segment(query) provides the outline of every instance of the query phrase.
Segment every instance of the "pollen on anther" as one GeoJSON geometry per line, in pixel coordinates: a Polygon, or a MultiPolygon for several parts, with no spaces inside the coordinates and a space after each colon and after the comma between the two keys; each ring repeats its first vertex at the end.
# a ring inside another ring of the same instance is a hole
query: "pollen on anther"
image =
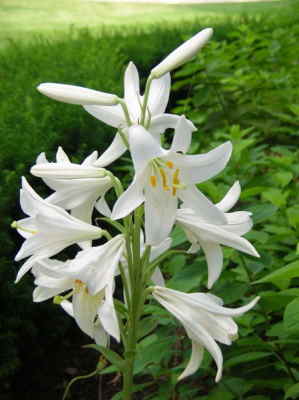
{"type": "Polygon", "coordinates": [[[179,175],[180,170],[178,169],[176,169],[173,175],[173,180],[172,195],[175,196],[176,196],[177,192],[177,186],[181,185],[180,184],[179,175]]]}
{"type": "Polygon", "coordinates": [[[171,161],[167,161],[166,164],[168,168],[172,169],[174,166],[173,162],[171,161]]]}
{"type": "Polygon", "coordinates": [[[157,185],[157,177],[153,175],[151,176],[150,177],[150,183],[152,187],[156,187],[157,185]]]}
{"type": "Polygon", "coordinates": [[[173,184],[180,184],[179,175],[179,171],[180,173],[179,169],[176,169],[176,170],[173,175],[173,184]]]}

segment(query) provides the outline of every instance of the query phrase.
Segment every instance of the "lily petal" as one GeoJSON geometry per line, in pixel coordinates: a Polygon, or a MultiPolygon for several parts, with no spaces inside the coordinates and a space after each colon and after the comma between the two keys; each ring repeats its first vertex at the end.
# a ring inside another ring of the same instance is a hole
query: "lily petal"
{"type": "Polygon", "coordinates": [[[111,144],[110,145],[98,159],[98,160],[94,162],[94,166],[100,167],[104,167],[112,163],[113,162],[126,152],[127,148],[124,143],[120,135],[117,133],[114,138],[111,144]]]}
{"type": "Polygon", "coordinates": [[[185,369],[182,373],[178,378],[178,382],[179,381],[191,375],[196,372],[200,365],[203,359],[204,350],[203,346],[199,343],[195,341],[192,341],[192,350],[191,357],[185,369]]]}
{"type": "Polygon", "coordinates": [[[152,116],[160,114],[163,114],[167,106],[169,98],[171,81],[170,74],[168,73],[158,79],[154,79],[151,84],[149,92],[148,105],[150,112],[152,116]]]}
{"type": "Polygon", "coordinates": [[[119,343],[120,339],[120,334],[117,316],[115,310],[113,300],[113,281],[105,288],[105,300],[98,310],[98,316],[100,321],[107,333],[115,338],[119,343]]]}
{"type": "MultiPolygon", "coordinates": [[[[61,146],[59,146],[56,154],[56,162],[58,163],[63,162],[67,163],[68,161],[69,163],[71,162],[69,158],[61,146]]],[[[41,159],[40,160],[41,162],[41,159]]],[[[47,163],[47,160],[46,161],[47,163]]]]}
{"type": "Polygon", "coordinates": [[[144,207],[145,219],[145,225],[146,243],[150,245],[156,245],[163,241],[169,234],[172,228],[176,218],[177,203],[178,203],[176,196],[171,195],[160,187],[153,188],[148,184],[145,190],[145,203],[144,207]]]}
{"type": "Polygon", "coordinates": [[[151,251],[150,257],[150,261],[152,261],[154,260],[170,248],[172,241],[172,239],[168,237],[160,243],[158,245],[152,246],[151,251]]]}
{"type": "Polygon", "coordinates": [[[123,124],[124,120],[124,116],[123,111],[120,105],[118,103],[117,105],[111,106],[86,105],[82,107],[90,114],[97,119],[101,121],[110,126],[117,128],[121,126],[123,124]]]}
{"type": "MultiPolygon", "coordinates": [[[[177,115],[164,113],[166,114],[162,114],[152,117],[151,122],[149,129],[150,132],[154,135],[158,135],[162,134],[168,129],[175,129],[177,124],[179,121],[181,117],[177,115]]],[[[196,129],[196,128],[190,120],[186,120],[189,127],[193,131],[197,130],[196,129]]]]}
{"type": "Polygon", "coordinates": [[[213,177],[223,170],[227,163],[231,155],[232,150],[232,146],[231,142],[227,142],[205,154],[199,155],[184,155],[175,153],[171,155],[171,159],[177,167],[181,169],[181,173],[182,179],[186,184],[199,183],[207,180],[213,177]]]}
{"type": "Polygon", "coordinates": [[[202,224],[202,231],[201,236],[206,240],[211,241],[225,245],[246,253],[247,254],[257,257],[259,257],[259,255],[255,249],[250,242],[246,239],[238,235],[231,232],[225,230],[218,226],[206,224],[202,224]]]}
{"type": "Polygon", "coordinates": [[[186,153],[188,150],[191,144],[192,136],[192,132],[197,129],[189,123],[185,116],[181,116],[176,125],[175,130],[175,134],[172,143],[171,147],[171,151],[175,152],[179,152],[186,153]]]}
{"type": "Polygon", "coordinates": [[[92,296],[86,292],[84,287],[81,289],[75,289],[72,300],[74,317],[80,329],[88,335],[93,338],[94,336],[94,322],[97,312],[98,307],[101,300],[101,295],[92,296]]]}
{"type": "Polygon", "coordinates": [[[205,254],[207,260],[208,268],[208,283],[207,285],[208,289],[212,289],[211,288],[220,275],[222,270],[223,260],[223,254],[221,248],[218,244],[210,242],[205,241],[201,240],[200,244],[205,254]]]}
{"type": "Polygon", "coordinates": [[[133,118],[134,122],[138,120],[140,115],[141,109],[140,107],[139,76],[137,69],[133,62],[130,62],[125,72],[124,83],[124,97],[129,113],[133,118]]]}
{"type": "Polygon", "coordinates": [[[156,267],[153,274],[152,273],[151,279],[154,284],[160,286],[165,286],[165,281],[162,273],[159,267],[156,267]]]}
{"type": "Polygon", "coordinates": [[[160,143],[145,129],[140,125],[136,125],[129,128],[129,141],[131,154],[135,170],[138,174],[145,169],[149,162],[153,159],[164,155],[166,152],[160,145],[160,143]]]}
{"type": "Polygon", "coordinates": [[[224,212],[228,211],[235,205],[239,198],[241,193],[241,189],[239,181],[236,181],[224,197],[220,202],[215,205],[224,212]]]}
{"type": "Polygon", "coordinates": [[[205,196],[192,184],[185,189],[177,191],[179,198],[183,201],[186,208],[190,208],[194,210],[199,217],[204,221],[218,225],[226,223],[226,218],[224,213],[220,210],[205,196]]]}
{"type": "Polygon", "coordinates": [[[103,196],[96,202],[95,207],[99,213],[105,216],[106,217],[111,218],[111,214],[112,214],[111,210],[105,199],[105,196],[103,196]]]}
{"type": "Polygon", "coordinates": [[[114,205],[112,212],[111,218],[116,220],[122,218],[123,218],[129,214],[144,202],[144,195],[143,191],[144,183],[147,177],[146,171],[145,171],[139,175],[135,175],[135,176],[131,184],[127,189],[118,199],[114,205]]]}

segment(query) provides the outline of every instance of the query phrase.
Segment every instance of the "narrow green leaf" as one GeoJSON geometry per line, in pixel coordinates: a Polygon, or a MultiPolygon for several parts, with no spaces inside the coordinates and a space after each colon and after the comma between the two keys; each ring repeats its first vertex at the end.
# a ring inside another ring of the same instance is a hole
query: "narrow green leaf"
{"type": "Polygon", "coordinates": [[[258,223],[270,218],[271,217],[276,213],[277,209],[275,205],[267,203],[268,204],[260,204],[248,207],[247,210],[252,212],[253,214],[252,218],[253,218],[254,223],[258,223]]]}
{"type": "Polygon", "coordinates": [[[171,234],[172,240],[172,247],[176,247],[182,244],[187,241],[186,237],[183,230],[178,226],[175,226],[175,227],[171,234]]]}
{"type": "Polygon", "coordinates": [[[122,400],[123,391],[122,393],[122,391],[117,393],[112,397],[112,399],[110,400],[122,400]]]}
{"type": "Polygon", "coordinates": [[[292,278],[299,277],[299,262],[298,260],[281,268],[252,283],[256,284],[259,283],[264,283],[268,282],[272,283],[281,289],[287,289],[289,285],[292,278]]]}
{"type": "Polygon", "coordinates": [[[125,366],[125,360],[112,350],[103,346],[96,344],[92,344],[84,346],[86,348],[92,348],[103,354],[106,359],[108,360],[120,370],[123,370],[125,366]]]}
{"type": "Polygon", "coordinates": [[[272,355],[272,353],[270,352],[252,352],[243,354],[236,356],[231,358],[225,362],[225,366],[229,368],[237,365],[254,361],[268,357],[272,355]]]}
{"type": "Polygon", "coordinates": [[[158,321],[151,316],[149,317],[143,318],[139,323],[137,336],[138,340],[144,337],[149,334],[152,330],[154,330],[157,325],[158,325],[158,321]]]}

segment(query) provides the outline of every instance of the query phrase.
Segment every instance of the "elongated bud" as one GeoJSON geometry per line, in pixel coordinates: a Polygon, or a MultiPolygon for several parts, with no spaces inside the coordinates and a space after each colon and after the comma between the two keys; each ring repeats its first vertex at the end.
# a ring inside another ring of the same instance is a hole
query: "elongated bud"
{"type": "Polygon", "coordinates": [[[85,88],[78,86],[69,85],[65,84],[47,83],[41,83],[37,88],[38,91],[47,96],[53,99],[63,102],[71,104],[86,105],[113,105],[117,104],[119,100],[116,95],[85,88]]]}
{"type": "Polygon", "coordinates": [[[162,76],[187,62],[194,57],[197,53],[208,41],[211,37],[213,33],[213,28],[206,28],[198,33],[194,36],[185,42],[168,55],[162,62],[152,69],[151,74],[152,78],[158,79],[162,76]]]}
{"type": "Polygon", "coordinates": [[[84,166],[71,163],[40,163],[33,166],[30,172],[35,176],[43,178],[68,179],[93,178],[106,178],[108,182],[111,178],[107,176],[107,171],[102,168],[90,166],[84,166]]]}

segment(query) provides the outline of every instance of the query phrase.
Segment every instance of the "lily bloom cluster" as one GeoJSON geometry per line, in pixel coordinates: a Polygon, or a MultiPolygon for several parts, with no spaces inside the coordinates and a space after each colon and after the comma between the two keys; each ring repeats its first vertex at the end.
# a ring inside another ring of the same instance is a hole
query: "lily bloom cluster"
{"type": "Polygon", "coordinates": [[[195,56],[212,35],[211,28],[202,31],[176,49],[151,71],[143,96],[140,92],[138,71],[132,61],[127,67],[124,77],[124,97],[70,85],[51,83],[40,84],[38,90],[52,99],[82,106],[92,116],[117,129],[111,145],[100,155],[95,151],[80,164],[74,164],[60,146],[57,152],[55,162],[49,162],[44,153],[40,154],[31,170],[33,175],[41,178],[53,192],[46,199],[41,198],[23,177],[20,195],[21,208],[28,217],[12,223],[25,240],[16,257],[17,261],[27,258],[17,274],[17,282],[30,270],[35,278],[34,302],[40,302],[51,298],[76,320],[78,326],[98,344],[109,347],[109,336],[120,342],[122,334],[120,321],[124,318],[116,307],[115,293],[116,277],[120,275],[123,281],[124,293],[123,307],[129,309],[134,299],[134,284],[142,282],[144,292],[149,293],[183,325],[192,343],[191,359],[179,379],[186,378],[200,367],[204,347],[210,352],[217,365],[216,382],[221,378],[223,360],[218,342],[228,345],[237,337],[238,328],[233,319],[255,306],[258,297],[239,309],[224,308],[220,298],[208,293],[185,293],[167,288],[157,260],[171,247],[171,231],[176,224],[181,227],[191,245],[189,253],[203,252],[206,258],[208,271],[207,286],[209,290],[221,274],[223,263],[222,246],[228,246],[252,256],[258,257],[256,250],[244,236],[252,227],[251,213],[245,211],[229,212],[240,197],[240,186],[237,181],[220,202],[214,205],[195,185],[214,177],[224,169],[231,155],[232,145],[229,141],[204,154],[188,155],[195,126],[184,116],[165,113],[170,91],[170,72],[195,56]],[[124,191],[118,179],[106,167],[123,155],[126,151],[130,152],[134,170],[133,180],[124,191]],[[96,212],[120,231],[114,238],[108,231],[92,223],[96,212]],[[62,261],[53,257],[72,244],[78,246],[78,254],[72,259],[62,261]],[[169,129],[174,130],[170,148],[163,148],[163,133],[169,129]],[[132,232],[137,210],[144,219],[139,225],[138,241],[132,232]],[[114,188],[118,197],[113,206],[106,201],[105,194],[114,188]],[[132,267],[132,253],[136,253],[136,241],[139,248],[138,270],[132,267]]]}

